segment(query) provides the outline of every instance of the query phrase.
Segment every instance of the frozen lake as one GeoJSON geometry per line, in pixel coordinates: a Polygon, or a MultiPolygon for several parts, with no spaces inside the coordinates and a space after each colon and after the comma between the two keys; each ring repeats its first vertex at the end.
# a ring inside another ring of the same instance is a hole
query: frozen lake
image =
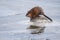
{"type": "Polygon", "coordinates": [[[0,40],[60,40],[60,0],[0,0],[0,40]],[[27,28],[30,27],[29,20],[30,19],[25,16],[28,10],[29,10],[33,7],[36,7],[34,6],[39,6],[43,8],[46,15],[53,19],[53,22],[46,25],[45,24],[45,29],[43,29],[44,32],[39,33],[41,34],[31,34],[30,32],[32,31],[33,33],[34,30],[29,31],[27,28]]]}

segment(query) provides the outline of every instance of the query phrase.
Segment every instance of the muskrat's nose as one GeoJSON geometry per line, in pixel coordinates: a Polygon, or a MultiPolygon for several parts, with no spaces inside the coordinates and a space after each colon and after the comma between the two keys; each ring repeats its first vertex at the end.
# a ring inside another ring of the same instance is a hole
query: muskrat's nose
{"type": "Polygon", "coordinates": [[[31,17],[31,14],[30,13],[25,15],[28,17],[31,17]]]}

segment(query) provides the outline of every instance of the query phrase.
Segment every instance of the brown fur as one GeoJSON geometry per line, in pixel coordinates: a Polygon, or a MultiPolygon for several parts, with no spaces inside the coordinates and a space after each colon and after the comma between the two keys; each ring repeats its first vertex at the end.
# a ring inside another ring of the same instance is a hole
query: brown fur
{"type": "Polygon", "coordinates": [[[26,15],[27,16],[31,18],[34,18],[40,15],[44,15],[43,9],[40,7],[35,7],[31,9],[31,11],[30,9],[26,15]]]}
{"type": "Polygon", "coordinates": [[[35,18],[40,16],[38,15],[42,15],[46,17],[51,21],[53,20],[51,19],[47,16],[45,15],[42,8],[40,7],[35,7],[33,8],[27,12],[26,16],[29,17],[31,18],[29,19],[34,19],[35,18]]]}

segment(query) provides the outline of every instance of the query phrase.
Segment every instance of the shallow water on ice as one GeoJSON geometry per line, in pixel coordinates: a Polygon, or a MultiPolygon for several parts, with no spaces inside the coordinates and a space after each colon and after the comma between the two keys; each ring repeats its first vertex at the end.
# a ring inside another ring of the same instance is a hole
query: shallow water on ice
{"type": "Polygon", "coordinates": [[[60,0],[0,0],[0,40],[60,40],[60,0]],[[29,27],[33,27],[34,28],[35,26],[30,25],[31,23],[29,22],[29,18],[26,17],[25,15],[26,15],[27,11],[33,7],[35,6],[41,6],[43,8],[46,15],[53,19],[53,22],[52,23],[46,23],[44,27],[38,28],[37,29],[28,29],[29,27]],[[45,27],[45,28],[44,28],[45,27]]]}

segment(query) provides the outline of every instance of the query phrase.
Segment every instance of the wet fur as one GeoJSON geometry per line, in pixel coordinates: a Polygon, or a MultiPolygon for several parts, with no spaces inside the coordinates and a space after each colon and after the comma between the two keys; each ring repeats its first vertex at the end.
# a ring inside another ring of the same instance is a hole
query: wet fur
{"type": "Polygon", "coordinates": [[[40,14],[44,14],[44,13],[41,7],[35,7],[33,8],[27,12],[26,16],[30,14],[29,18],[30,16],[30,18],[34,18],[40,15],[40,14]]]}
{"type": "Polygon", "coordinates": [[[40,7],[35,7],[33,8],[27,12],[26,16],[30,17],[30,21],[31,20],[37,17],[41,17],[38,15],[42,15],[46,17],[51,21],[52,21],[52,19],[45,15],[42,8],[40,7]]]}

